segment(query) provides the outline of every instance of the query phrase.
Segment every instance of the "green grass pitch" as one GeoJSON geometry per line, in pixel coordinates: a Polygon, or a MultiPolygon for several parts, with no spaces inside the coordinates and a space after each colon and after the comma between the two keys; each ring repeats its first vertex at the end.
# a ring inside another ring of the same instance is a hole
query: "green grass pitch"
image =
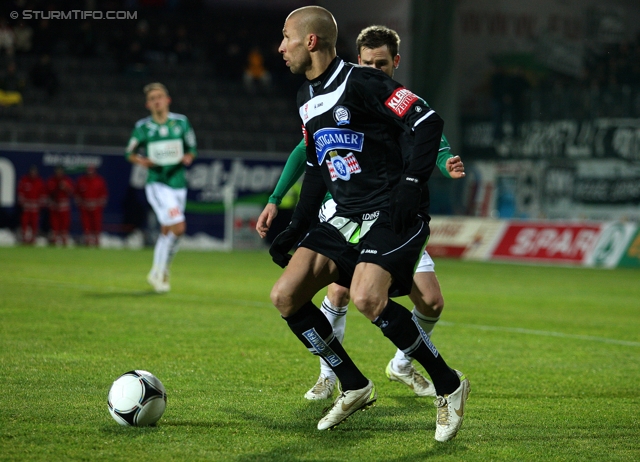
{"type": "Polygon", "coordinates": [[[206,253],[182,251],[174,261],[171,293],[154,295],[144,281],[152,259],[151,251],[40,248],[0,248],[0,460],[121,460],[306,461],[559,460],[640,460],[640,270],[603,270],[437,260],[436,267],[445,298],[445,310],[432,339],[449,364],[469,375],[472,389],[462,429],[453,442],[434,442],[435,410],[431,399],[415,397],[409,389],[387,380],[383,371],[395,348],[354,308],[349,310],[345,346],[361,369],[378,386],[378,404],[327,433],[315,430],[326,402],[307,402],[302,395],[317,379],[318,360],[305,350],[270,304],[269,291],[281,271],[264,252],[206,253]],[[109,415],[105,398],[113,380],[130,369],[148,369],[162,380],[168,392],[168,408],[156,428],[120,427],[109,415]]]}

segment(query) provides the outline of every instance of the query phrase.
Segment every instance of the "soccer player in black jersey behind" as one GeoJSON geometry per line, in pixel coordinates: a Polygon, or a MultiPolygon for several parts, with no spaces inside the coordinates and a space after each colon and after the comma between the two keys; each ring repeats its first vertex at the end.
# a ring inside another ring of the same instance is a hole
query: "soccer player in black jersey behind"
{"type": "Polygon", "coordinates": [[[328,363],[341,382],[342,392],[318,425],[319,430],[334,428],[356,411],[372,405],[377,397],[374,384],[363,375],[334,336],[331,325],[312,301],[313,295],[333,281],[350,289],[354,305],[400,349],[420,363],[432,378],[437,394],[436,441],[448,441],[456,435],[463,421],[465,403],[470,389],[468,379],[460,372],[450,368],[409,311],[389,298],[389,294],[406,295],[411,290],[413,271],[429,237],[428,212],[419,199],[435,166],[443,125],[442,120],[423,100],[378,70],[345,63],[336,54],[337,25],[331,13],[324,8],[312,6],[295,10],[287,17],[279,50],[292,73],[305,75],[307,80],[298,93],[298,105],[307,144],[307,166],[299,202],[289,226],[273,242],[270,252],[275,262],[286,268],[272,289],[271,299],[290,328],[308,349],[328,363]],[[336,215],[328,221],[309,228],[328,189],[338,204],[336,215]],[[408,163],[404,164],[398,140],[401,130],[414,135],[414,151],[408,163]],[[307,232],[292,257],[288,253],[307,232]]]}

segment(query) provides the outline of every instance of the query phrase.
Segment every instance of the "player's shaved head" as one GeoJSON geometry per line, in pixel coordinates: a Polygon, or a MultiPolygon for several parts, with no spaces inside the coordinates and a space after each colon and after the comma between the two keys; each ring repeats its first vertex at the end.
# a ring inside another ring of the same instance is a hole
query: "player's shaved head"
{"type": "Polygon", "coordinates": [[[299,33],[305,36],[312,33],[318,37],[318,49],[331,49],[335,48],[337,40],[337,25],[335,19],[331,13],[324,8],[317,6],[307,6],[295,10],[289,14],[286,21],[292,23],[299,33]]]}

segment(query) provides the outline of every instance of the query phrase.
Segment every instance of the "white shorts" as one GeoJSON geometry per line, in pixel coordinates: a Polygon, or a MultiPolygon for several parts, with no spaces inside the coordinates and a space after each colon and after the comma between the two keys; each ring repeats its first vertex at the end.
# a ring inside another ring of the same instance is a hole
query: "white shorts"
{"type": "Polygon", "coordinates": [[[435,272],[435,265],[432,259],[426,250],[425,250],[417,267],[415,272],[418,273],[431,272],[435,272]]]}
{"type": "Polygon", "coordinates": [[[174,189],[162,183],[154,182],[145,185],[145,191],[147,200],[153,209],[159,222],[163,226],[171,226],[185,221],[184,211],[186,204],[187,188],[174,189]]]}
{"type": "MultiPolygon", "coordinates": [[[[321,207],[319,212],[319,216],[320,222],[325,222],[329,220],[336,212],[336,208],[337,204],[332,198],[324,203],[321,207]]],[[[426,250],[425,250],[417,267],[415,272],[418,273],[431,272],[435,272],[435,265],[432,259],[426,250]]]]}

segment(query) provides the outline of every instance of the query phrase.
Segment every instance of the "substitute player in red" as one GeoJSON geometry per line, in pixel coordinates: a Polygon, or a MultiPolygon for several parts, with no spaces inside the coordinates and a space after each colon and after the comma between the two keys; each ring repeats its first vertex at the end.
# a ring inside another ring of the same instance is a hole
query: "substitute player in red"
{"type": "Polygon", "coordinates": [[[108,190],[106,182],[102,176],[97,173],[97,168],[93,165],[88,165],[86,173],[78,178],[76,186],[76,202],[79,208],[81,221],[83,232],[83,238],[85,246],[99,246],[99,238],[102,228],[103,211],[108,199],[108,190]]]}
{"type": "Polygon", "coordinates": [[[25,244],[33,244],[38,234],[39,229],[40,209],[44,205],[46,198],[46,194],[45,183],[39,175],[37,166],[32,165],[28,173],[21,178],[18,184],[18,202],[22,209],[21,218],[22,239],[25,244]]]}
{"type": "Polygon", "coordinates": [[[54,175],[47,180],[46,187],[48,195],[50,216],[51,236],[51,244],[61,244],[66,246],[68,244],[71,219],[71,198],[74,193],[74,184],[71,178],[65,174],[64,167],[58,166],[55,170],[54,175]]]}

